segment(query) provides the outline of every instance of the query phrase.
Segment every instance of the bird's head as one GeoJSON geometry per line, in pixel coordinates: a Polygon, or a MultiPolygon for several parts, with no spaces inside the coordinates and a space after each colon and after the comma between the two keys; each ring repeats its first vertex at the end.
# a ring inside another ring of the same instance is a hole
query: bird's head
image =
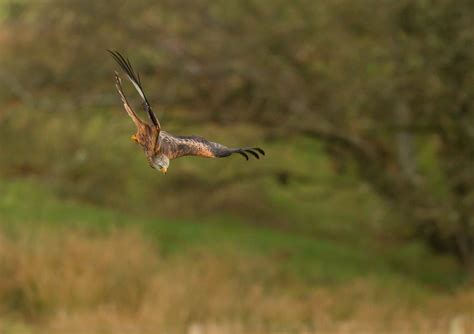
{"type": "Polygon", "coordinates": [[[170,161],[168,157],[166,155],[162,154],[157,154],[159,155],[152,156],[149,160],[151,167],[155,169],[160,171],[161,173],[166,174],[170,161]]]}

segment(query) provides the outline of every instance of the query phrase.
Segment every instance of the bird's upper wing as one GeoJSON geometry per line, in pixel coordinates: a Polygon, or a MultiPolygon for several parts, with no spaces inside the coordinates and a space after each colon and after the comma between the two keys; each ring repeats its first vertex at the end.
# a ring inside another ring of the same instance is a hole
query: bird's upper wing
{"type": "Polygon", "coordinates": [[[139,74],[134,71],[132,66],[128,58],[123,57],[118,51],[107,50],[112,56],[119,65],[123,71],[124,71],[128,78],[136,89],[143,100],[144,108],[154,126],[159,130],[161,129],[160,123],[158,119],[152,110],[152,109],[143,90],[139,74]]]}
{"type": "Polygon", "coordinates": [[[221,144],[209,141],[203,137],[195,136],[172,136],[164,132],[162,138],[160,139],[161,145],[161,150],[171,159],[186,156],[196,156],[212,158],[216,157],[220,158],[229,156],[235,153],[237,153],[243,156],[248,160],[249,158],[249,154],[258,159],[260,158],[260,154],[265,156],[265,151],[258,147],[248,148],[229,148],[221,144]]]}
{"type": "Polygon", "coordinates": [[[116,88],[120,96],[123,103],[125,109],[129,116],[130,116],[137,127],[137,129],[141,130],[144,126],[145,123],[141,120],[132,108],[129,103],[123,91],[123,90],[120,77],[119,77],[117,72],[115,72],[115,74],[116,88]]]}

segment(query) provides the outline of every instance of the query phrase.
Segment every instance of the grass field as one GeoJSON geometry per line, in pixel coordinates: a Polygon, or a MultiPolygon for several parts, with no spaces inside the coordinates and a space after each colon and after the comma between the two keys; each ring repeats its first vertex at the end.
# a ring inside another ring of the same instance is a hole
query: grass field
{"type": "Polygon", "coordinates": [[[2,180],[0,184],[2,195],[0,199],[1,242],[0,251],[0,309],[3,313],[1,327],[4,332],[43,332],[77,330],[89,333],[115,332],[125,329],[133,331],[161,330],[178,331],[197,330],[204,326],[208,332],[223,333],[254,331],[259,334],[283,329],[298,332],[322,329],[330,331],[385,330],[403,329],[422,332],[431,329],[447,330],[454,317],[469,318],[474,307],[473,290],[463,282],[463,276],[452,261],[430,255],[417,245],[406,246],[396,252],[387,247],[336,239],[325,233],[320,237],[244,223],[238,217],[208,216],[202,219],[175,219],[142,217],[59,198],[47,185],[34,180],[2,180]]]}

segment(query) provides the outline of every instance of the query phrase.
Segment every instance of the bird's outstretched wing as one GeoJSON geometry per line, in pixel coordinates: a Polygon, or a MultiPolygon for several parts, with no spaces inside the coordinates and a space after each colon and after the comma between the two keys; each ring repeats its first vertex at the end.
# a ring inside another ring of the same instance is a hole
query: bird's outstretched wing
{"type": "Polygon", "coordinates": [[[144,123],[138,116],[134,111],[130,105],[123,91],[123,90],[120,77],[119,77],[117,72],[115,72],[115,74],[116,88],[118,92],[123,103],[125,109],[127,113],[132,119],[135,124],[139,130],[143,128],[144,124],[144,123]]]}
{"type": "Polygon", "coordinates": [[[160,131],[161,127],[158,119],[154,113],[148,101],[143,89],[140,78],[139,73],[135,72],[128,58],[126,58],[116,51],[107,50],[125,73],[133,85],[136,89],[143,100],[144,108],[154,126],[160,131]]]}
{"type": "Polygon", "coordinates": [[[221,144],[209,141],[203,137],[195,136],[173,136],[166,134],[161,140],[161,148],[170,159],[186,156],[196,156],[212,158],[216,157],[217,158],[227,157],[235,153],[239,154],[249,160],[249,154],[260,160],[260,155],[266,155],[263,149],[257,147],[241,148],[229,148],[221,144]]]}

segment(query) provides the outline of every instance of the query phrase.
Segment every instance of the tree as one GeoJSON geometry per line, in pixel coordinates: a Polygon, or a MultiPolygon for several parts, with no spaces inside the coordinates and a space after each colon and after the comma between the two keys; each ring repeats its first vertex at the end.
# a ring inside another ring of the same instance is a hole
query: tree
{"type": "Polygon", "coordinates": [[[177,105],[195,113],[202,119],[220,122],[245,121],[259,123],[267,133],[278,136],[307,135],[323,140],[331,157],[339,163],[356,166],[360,176],[405,217],[400,226],[436,250],[453,254],[468,267],[474,268],[474,32],[471,21],[474,16],[473,1],[423,0],[381,1],[377,0],[339,1],[284,0],[196,1],[177,0],[117,2],[113,8],[91,1],[74,1],[50,0],[26,7],[9,26],[17,37],[10,42],[9,55],[3,56],[17,79],[30,92],[61,84],[64,96],[86,96],[92,85],[100,85],[110,78],[106,55],[98,57],[104,46],[120,49],[130,54],[161,89],[157,94],[163,103],[177,105]],[[25,53],[41,55],[22,59],[14,56],[25,53]],[[90,15],[90,6],[94,6],[94,15],[90,15]],[[104,66],[89,66],[98,62],[104,66]]]}

